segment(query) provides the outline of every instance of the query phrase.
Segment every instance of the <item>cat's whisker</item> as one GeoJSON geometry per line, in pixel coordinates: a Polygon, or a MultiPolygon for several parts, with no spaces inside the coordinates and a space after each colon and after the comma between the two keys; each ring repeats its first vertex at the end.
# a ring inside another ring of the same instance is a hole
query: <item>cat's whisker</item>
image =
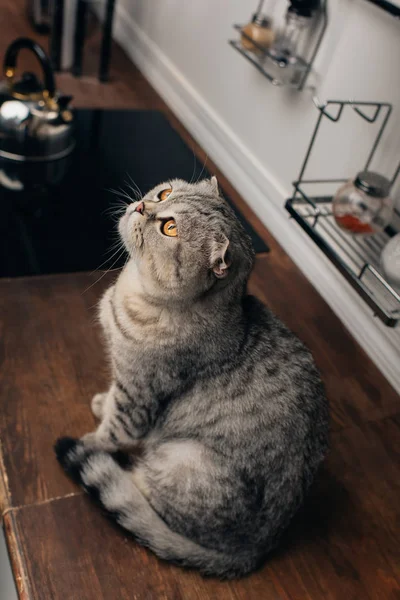
{"type": "Polygon", "coordinates": [[[131,191],[133,195],[136,200],[140,200],[142,197],[142,195],[137,185],[133,182],[131,177],[129,181],[124,180],[124,185],[131,191]]]}
{"type": "Polygon", "coordinates": [[[102,215],[106,216],[114,221],[118,221],[124,214],[126,212],[127,206],[125,203],[124,206],[111,206],[104,210],[102,214],[102,215]]]}
{"type": "Polygon", "coordinates": [[[198,183],[200,180],[202,176],[208,161],[208,155],[206,155],[205,161],[203,165],[202,169],[195,183],[198,183]]]}
{"type": "Polygon", "coordinates": [[[129,184],[126,184],[129,189],[132,193],[133,194],[133,198],[132,201],[138,201],[142,198],[141,197],[135,189],[129,186],[129,184]]]}
{"type": "Polygon", "coordinates": [[[189,183],[192,184],[194,180],[196,168],[196,156],[193,147],[190,149],[192,150],[193,158],[193,170],[191,178],[189,183]]]}
{"type": "Polygon", "coordinates": [[[107,208],[102,212],[102,215],[115,214],[123,214],[125,211],[128,205],[125,201],[123,201],[123,205],[121,202],[117,203],[118,202],[114,203],[107,208]]]}
{"type": "Polygon", "coordinates": [[[108,273],[114,271],[112,270],[117,270],[120,268],[115,269],[111,268],[118,262],[118,260],[122,257],[123,253],[122,251],[117,257],[111,266],[110,269],[105,270],[99,278],[85,289],[82,293],[82,295],[84,294],[95,285],[100,282],[103,277],[108,273]]]}
{"type": "MultiPolygon", "coordinates": [[[[116,271],[119,271],[123,269],[123,267],[115,267],[117,268],[112,268],[105,271],[104,272],[104,273],[108,273],[116,271]]],[[[125,263],[124,267],[126,265],[126,261],[125,263]]]]}
{"type": "Polygon", "coordinates": [[[118,243],[113,245],[110,249],[106,251],[106,254],[112,251],[114,251],[112,255],[108,257],[94,270],[89,274],[92,275],[100,270],[102,266],[103,266],[108,262],[112,260],[114,256],[122,250],[125,250],[119,239],[118,243]]]}
{"type": "Polygon", "coordinates": [[[139,187],[133,179],[129,173],[126,173],[131,183],[137,191],[139,195],[140,198],[144,197],[143,196],[143,194],[140,188],[139,187]]]}
{"type": "Polygon", "coordinates": [[[108,188],[107,192],[108,190],[111,194],[112,193],[122,199],[122,198],[126,198],[129,202],[130,205],[134,200],[134,198],[133,198],[126,193],[125,191],[121,190],[116,190],[112,188],[108,188]]]}

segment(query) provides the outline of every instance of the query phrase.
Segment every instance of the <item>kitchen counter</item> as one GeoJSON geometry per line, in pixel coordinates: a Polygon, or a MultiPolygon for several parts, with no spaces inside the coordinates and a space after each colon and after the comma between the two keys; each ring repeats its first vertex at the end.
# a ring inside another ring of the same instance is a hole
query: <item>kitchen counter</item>
{"type": "MultiPolygon", "coordinates": [[[[400,462],[400,398],[323,300],[256,217],[245,206],[239,195],[120,49],[113,48],[112,82],[103,86],[89,77],[75,78],[66,73],[57,77],[58,89],[73,94],[76,107],[161,109],[202,163],[217,176],[226,194],[231,198],[272,250],[268,255],[259,255],[249,288],[265,302],[309,345],[321,370],[332,406],[332,427],[331,452],[302,513],[291,527],[287,539],[261,571],[236,583],[202,579],[199,575],[163,563],[114,528],[60,470],[53,453],[52,445],[59,435],[81,435],[95,426],[90,409],[91,396],[106,386],[107,370],[95,317],[95,303],[114,274],[107,275],[96,285],[99,274],[81,273],[0,280],[0,508],[20,599],[39,600],[262,600],[368,600],[400,598],[399,468],[400,462]]],[[[2,0],[3,29],[0,44],[0,55],[15,36],[34,35],[25,18],[25,3],[21,0],[2,0]]],[[[98,61],[94,37],[88,40],[88,69],[98,61]]],[[[284,233],[297,242],[290,224],[284,233]]]]}
{"type": "Polygon", "coordinates": [[[394,524],[399,517],[400,399],[300,272],[261,225],[257,228],[271,248],[271,253],[258,256],[249,287],[281,317],[310,347],[323,374],[332,408],[332,450],[304,510],[291,527],[283,547],[273,555],[262,570],[241,581],[221,583],[161,562],[109,523],[60,469],[51,450],[56,437],[67,435],[79,436],[95,427],[89,404],[93,394],[106,388],[107,368],[95,316],[95,303],[116,273],[108,274],[96,284],[99,274],[70,274],[0,280],[0,437],[2,442],[0,464],[0,502],[13,570],[20,598],[25,599],[166,599],[298,599],[395,598],[400,592],[400,533],[394,524]]]}

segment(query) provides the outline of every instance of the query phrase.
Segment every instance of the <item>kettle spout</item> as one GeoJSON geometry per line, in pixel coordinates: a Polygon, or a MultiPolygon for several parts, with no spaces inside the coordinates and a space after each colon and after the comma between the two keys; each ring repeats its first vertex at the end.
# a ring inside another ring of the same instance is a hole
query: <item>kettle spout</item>
{"type": "Polygon", "coordinates": [[[72,100],[72,96],[68,95],[62,95],[57,99],[57,103],[58,105],[61,118],[64,122],[65,123],[69,123],[73,120],[73,116],[72,112],[68,109],[68,106],[71,100],[72,100]]]}

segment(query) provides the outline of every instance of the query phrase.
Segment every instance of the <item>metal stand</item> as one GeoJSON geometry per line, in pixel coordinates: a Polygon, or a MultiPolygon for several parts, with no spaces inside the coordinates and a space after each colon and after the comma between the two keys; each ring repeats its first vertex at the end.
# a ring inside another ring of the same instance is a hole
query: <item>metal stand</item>
{"type": "MultiPolygon", "coordinates": [[[[100,81],[105,82],[109,80],[109,66],[111,54],[112,34],[112,29],[115,5],[115,0],[106,0],[106,9],[105,18],[103,22],[103,33],[101,47],[99,74],[98,76],[100,81]]],[[[87,0],[78,0],[76,16],[76,23],[74,43],[74,58],[72,70],[73,74],[78,77],[82,75],[83,48],[86,34],[87,13],[88,5],[87,0]]]]}
{"type": "Polygon", "coordinates": [[[52,22],[50,41],[50,56],[53,68],[57,71],[60,70],[61,60],[61,46],[63,26],[64,6],[64,0],[54,0],[52,7],[53,7],[52,22]]]}
{"type": "Polygon", "coordinates": [[[115,4],[115,0],[108,0],[106,8],[106,15],[103,26],[103,37],[101,49],[99,76],[100,81],[104,82],[108,80],[108,75],[110,58],[111,54],[112,32],[113,17],[114,13],[115,4]]]}
{"type": "Polygon", "coordinates": [[[396,5],[395,5],[387,0],[368,0],[369,2],[374,4],[390,14],[398,18],[400,18],[400,6],[396,5]]]}
{"type": "Polygon", "coordinates": [[[248,60],[274,85],[278,86],[287,85],[300,91],[305,88],[306,81],[311,71],[327,27],[328,23],[328,17],[327,4],[326,0],[321,0],[318,27],[318,34],[309,51],[309,55],[307,61],[301,57],[297,57],[297,61],[295,65],[285,64],[280,63],[269,53],[268,49],[261,46],[243,31],[243,26],[235,24],[234,29],[240,32],[240,35],[247,39],[257,49],[257,53],[251,51],[243,47],[240,41],[236,40],[229,40],[229,44],[248,60]]]}
{"type": "MultiPolygon", "coordinates": [[[[324,118],[336,123],[340,120],[344,110],[348,107],[369,124],[375,123],[381,117],[382,121],[363,170],[368,169],[375,154],[393,108],[389,103],[339,101],[335,100],[322,104],[316,104],[319,111],[319,115],[298,178],[294,183],[294,194],[286,203],[287,210],[344,276],[380,319],[389,327],[394,327],[400,322],[400,295],[386,280],[380,268],[380,255],[383,248],[396,231],[393,226],[388,226],[384,232],[370,236],[352,235],[342,231],[336,224],[333,215],[331,205],[332,198],[338,186],[347,179],[305,179],[304,176],[321,123],[324,118]],[[375,111],[371,116],[365,112],[366,107],[375,111]]],[[[393,186],[400,172],[400,162],[391,180],[393,186]]],[[[395,211],[399,217],[399,212],[395,211]]]]}
{"type": "Polygon", "coordinates": [[[76,13],[74,44],[74,56],[72,70],[73,75],[79,77],[82,73],[83,47],[86,34],[87,14],[87,10],[88,6],[86,0],[78,0],[77,4],[76,13]]]}

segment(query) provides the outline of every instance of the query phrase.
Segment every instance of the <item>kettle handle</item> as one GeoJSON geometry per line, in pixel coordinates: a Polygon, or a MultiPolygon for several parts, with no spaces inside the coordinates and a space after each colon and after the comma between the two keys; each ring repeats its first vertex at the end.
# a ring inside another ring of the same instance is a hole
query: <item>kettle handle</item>
{"type": "Polygon", "coordinates": [[[39,61],[43,70],[45,91],[50,98],[54,97],[56,91],[53,70],[49,59],[42,47],[31,39],[22,37],[14,41],[8,48],[5,55],[3,67],[5,76],[8,80],[12,81],[15,71],[18,53],[22,49],[29,49],[35,54],[39,61]]]}

